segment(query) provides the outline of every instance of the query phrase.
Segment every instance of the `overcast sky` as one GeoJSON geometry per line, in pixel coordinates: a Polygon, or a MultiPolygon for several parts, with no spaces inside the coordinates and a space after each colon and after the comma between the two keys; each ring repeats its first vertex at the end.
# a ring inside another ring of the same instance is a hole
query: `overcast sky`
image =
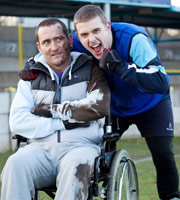
{"type": "Polygon", "coordinates": [[[171,4],[174,6],[180,7],[180,0],[171,0],[171,4]]]}

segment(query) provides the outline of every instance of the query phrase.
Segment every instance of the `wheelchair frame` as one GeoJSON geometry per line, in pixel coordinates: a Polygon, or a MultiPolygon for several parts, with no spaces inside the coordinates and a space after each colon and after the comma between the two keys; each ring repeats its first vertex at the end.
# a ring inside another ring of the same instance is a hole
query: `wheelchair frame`
{"type": "MultiPolygon", "coordinates": [[[[91,183],[89,187],[89,193],[88,200],[92,200],[93,198],[99,197],[105,200],[139,200],[139,196],[138,179],[136,170],[134,162],[130,159],[129,155],[126,150],[122,149],[120,150],[116,150],[116,143],[120,138],[119,132],[114,132],[113,133],[109,119],[105,127],[105,133],[103,137],[103,140],[101,144],[101,154],[95,158],[94,169],[94,173],[91,179],[91,183]]],[[[49,195],[53,200],[55,197],[56,187],[53,188],[44,188],[35,190],[35,195],[33,200],[39,200],[39,191],[42,191],[49,195]]],[[[27,139],[19,135],[15,135],[12,139],[17,139],[16,148],[16,152],[20,146],[21,141],[27,143],[27,139]]]]}

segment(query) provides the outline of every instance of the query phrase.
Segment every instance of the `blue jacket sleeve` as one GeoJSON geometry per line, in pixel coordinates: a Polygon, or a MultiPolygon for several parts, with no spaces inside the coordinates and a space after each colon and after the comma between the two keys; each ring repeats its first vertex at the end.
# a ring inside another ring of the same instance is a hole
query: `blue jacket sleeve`
{"type": "Polygon", "coordinates": [[[169,79],[166,73],[164,68],[161,63],[159,56],[155,47],[152,41],[146,36],[142,34],[137,34],[132,40],[130,48],[130,52],[129,52],[132,63],[129,63],[124,61],[121,65],[117,67],[115,73],[119,75],[121,79],[138,88],[144,91],[144,92],[153,93],[165,93],[169,88],[169,79]]]}

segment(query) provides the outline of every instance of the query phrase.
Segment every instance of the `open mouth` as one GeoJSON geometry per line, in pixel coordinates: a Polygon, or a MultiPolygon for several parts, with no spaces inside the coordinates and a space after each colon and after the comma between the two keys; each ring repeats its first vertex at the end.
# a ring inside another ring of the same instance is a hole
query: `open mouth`
{"type": "Polygon", "coordinates": [[[97,44],[92,46],[91,47],[96,54],[99,54],[101,51],[101,44],[97,44]]]}

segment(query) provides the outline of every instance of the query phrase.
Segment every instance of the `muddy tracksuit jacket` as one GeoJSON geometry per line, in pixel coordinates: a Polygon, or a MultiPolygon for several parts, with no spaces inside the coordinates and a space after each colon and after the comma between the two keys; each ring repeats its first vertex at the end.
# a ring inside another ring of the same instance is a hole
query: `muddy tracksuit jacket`
{"type": "MultiPolygon", "coordinates": [[[[123,60],[124,64],[118,67],[115,73],[106,72],[106,76],[111,90],[111,113],[118,116],[124,117],[131,116],[145,112],[151,109],[156,106],[159,102],[169,98],[169,79],[161,62],[158,54],[156,48],[151,39],[144,29],[138,26],[132,24],[124,23],[111,23],[112,28],[113,40],[112,49],[114,49],[118,52],[119,58],[123,60]]],[[[73,47],[72,51],[87,52],[80,42],[75,33],[73,35],[73,47]]]]}
{"type": "Polygon", "coordinates": [[[71,52],[72,62],[70,66],[68,66],[64,72],[60,83],[57,75],[48,65],[45,60],[43,55],[37,56],[35,58],[36,64],[31,67],[39,73],[35,80],[29,81],[19,80],[17,91],[12,104],[10,114],[10,128],[13,134],[17,134],[28,138],[32,141],[52,141],[57,140],[57,132],[60,132],[60,141],[71,142],[76,142],[99,143],[102,137],[103,133],[104,116],[108,115],[110,100],[110,94],[104,73],[99,67],[95,66],[89,56],[79,53],[71,52]],[[47,118],[38,116],[31,113],[34,106],[40,103],[49,104],[56,104],[65,102],[66,101],[70,102],[69,110],[65,118],[71,122],[90,122],[89,126],[85,128],[81,127],[70,130],[66,130],[64,124],[60,118],[47,118]]]}

